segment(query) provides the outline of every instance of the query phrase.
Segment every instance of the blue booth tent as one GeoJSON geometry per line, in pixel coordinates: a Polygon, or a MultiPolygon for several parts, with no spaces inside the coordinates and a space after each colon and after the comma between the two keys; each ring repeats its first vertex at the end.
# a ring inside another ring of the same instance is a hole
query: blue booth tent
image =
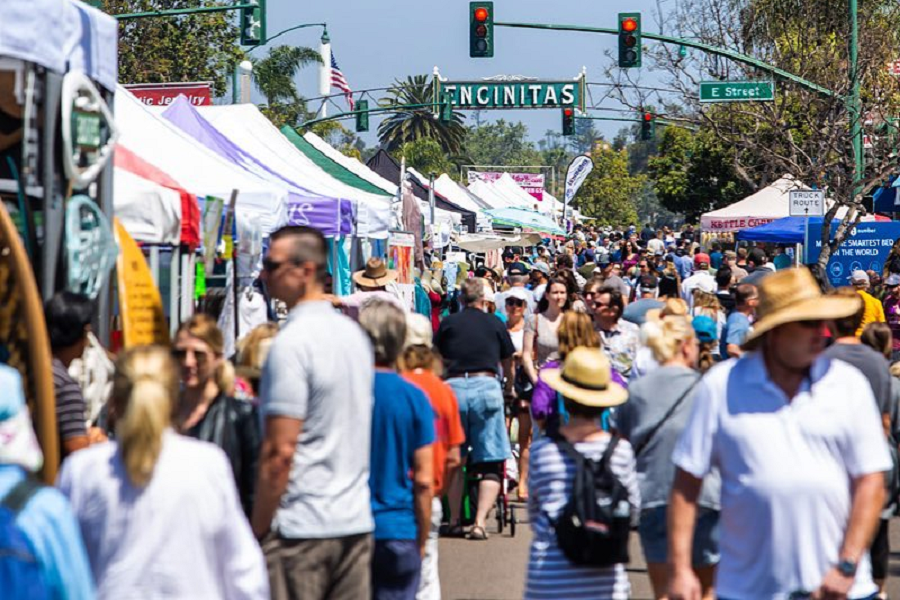
{"type": "MultiPolygon", "coordinates": [[[[737,240],[742,241],[748,241],[790,245],[804,243],[805,229],[807,217],[786,217],[752,228],[742,230],[737,233],[737,240]]],[[[810,224],[821,226],[824,221],[823,217],[809,217],[810,224]]],[[[840,223],[840,219],[834,219],[832,223],[832,231],[840,223]]]]}

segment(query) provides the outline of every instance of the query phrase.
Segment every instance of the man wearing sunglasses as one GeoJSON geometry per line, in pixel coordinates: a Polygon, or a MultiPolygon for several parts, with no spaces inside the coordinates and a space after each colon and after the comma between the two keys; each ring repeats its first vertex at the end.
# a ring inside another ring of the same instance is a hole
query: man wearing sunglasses
{"type": "Polygon", "coordinates": [[[260,409],[264,419],[264,434],[259,460],[259,476],[251,526],[266,552],[273,597],[334,598],[369,598],[373,524],[368,483],[373,380],[373,352],[366,334],[352,321],[335,310],[324,294],[327,252],[325,238],[312,228],[291,226],[274,232],[261,277],[273,297],[286,302],[291,314],[273,342],[261,376],[260,409]]]}

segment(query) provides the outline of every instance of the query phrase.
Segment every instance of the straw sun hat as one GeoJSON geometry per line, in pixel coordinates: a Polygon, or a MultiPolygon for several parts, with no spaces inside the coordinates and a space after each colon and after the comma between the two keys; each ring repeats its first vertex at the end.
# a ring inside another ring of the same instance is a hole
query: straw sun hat
{"type": "Polygon", "coordinates": [[[353,280],[359,285],[366,287],[382,287],[395,280],[398,275],[397,271],[388,269],[382,259],[377,257],[372,257],[367,262],[364,270],[353,273],[353,280]]]}
{"type": "Polygon", "coordinates": [[[860,299],[856,297],[826,296],[821,293],[819,286],[807,268],[799,267],[779,271],[761,280],[759,284],[759,303],[757,309],[757,318],[752,332],[748,337],[743,346],[747,350],[755,349],[765,333],[783,324],[801,321],[831,320],[848,317],[858,310],[860,299]]]}
{"type": "Polygon", "coordinates": [[[628,392],[620,385],[612,381],[610,361],[599,348],[577,347],[568,354],[561,369],[546,369],[541,371],[541,377],[547,385],[567,398],[581,405],[593,407],[619,406],[628,399],[628,392]]]}

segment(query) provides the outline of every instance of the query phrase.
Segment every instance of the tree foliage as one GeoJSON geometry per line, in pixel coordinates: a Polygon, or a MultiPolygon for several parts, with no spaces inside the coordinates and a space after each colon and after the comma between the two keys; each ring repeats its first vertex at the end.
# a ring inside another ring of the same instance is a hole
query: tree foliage
{"type": "Polygon", "coordinates": [[[474,165],[542,165],[541,157],[534,144],[528,140],[528,130],[526,124],[519,122],[513,123],[500,118],[496,122],[467,127],[463,153],[474,165]]]}
{"type": "MultiPolygon", "coordinates": [[[[118,30],[119,80],[124,83],[157,83],[209,81],[216,96],[224,96],[234,67],[244,56],[238,44],[239,31],[236,25],[237,16],[234,11],[177,16],[153,17],[120,21],[118,30]]],[[[110,15],[158,10],[227,5],[232,3],[228,0],[103,0],[101,8],[110,15]]]]}
{"type": "MultiPolygon", "coordinates": [[[[753,57],[809,80],[831,92],[817,91],[784,79],[777,79],[775,101],[702,105],[697,100],[698,83],[703,80],[772,79],[772,75],[763,70],[695,50],[682,57],[675,48],[655,44],[645,51],[646,62],[665,71],[664,85],[675,90],[685,103],[685,113],[674,120],[690,121],[732,153],[735,175],[753,189],[761,188],[787,173],[806,186],[824,189],[836,203],[824,220],[819,268],[824,269],[829,257],[865,213],[863,198],[866,192],[896,170],[897,135],[879,135],[880,131],[890,132],[892,121],[900,111],[900,87],[898,79],[887,74],[886,65],[900,53],[900,9],[897,4],[874,0],[860,0],[858,13],[859,35],[858,81],[861,85],[861,111],[848,110],[846,99],[852,90],[848,43],[850,38],[847,0],[682,0],[667,20],[669,33],[753,57]],[[851,135],[857,126],[877,138],[865,156],[865,166],[857,181],[854,176],[856,170],[851,135]],[[841,206],[848,209],[834,236],[834,243],[828,243],[832,219],[841,206]]],[[[634,108],[673,99],[660,91],[635,90],[630,74],[611,68],[608,73],[619,83],[615,96],[634,108]]]]}
{"type": "Polygon", "coordinates": [[[682,127],[665,127],[658,135],[658,153],[648,159],[648,174],[653,182],[654,190],[663,207],[670,211],[684,214],[688,220],[696,220],[702,213],[728,205],[742,198],[750,192],[746,183],[739,179],[733,169],[733,157],[708,133],[695,134],[682,127]]]}
{"type": "Polygon", "coordinates": [[[297,125],[308,116],[306,101],[298,92],[295,81],[300,70],[311,64],[322,64],[322,59],[319,53],[311,48],[305,47],[281,45],[270,49],[267,56],[260,59],[253,57],[253,80],[256,87],[266,98],[266,105],[260,107],[261,111],[279,128],[285,124],[297,125]]]}
{"type": "Polygon", "coordinates": [[[436,141],[428,138],[424,138],[405,143],[395,155],[397,159],[402,157],[406,159],[406,164],[425,176],[434,175],[438,176],[442,173],[455,173],[456,170],[436,141]]]}
{"type": "Polygon", "coordinates": [[[379,140],[384,148],[389,152],[397,150],[406,143],[425,138],[434,140],[447,155],[460,155],[465,136],[464,117],[461,113],[454,111],[449,122],[444,123],[435,115],[431,106],[411,109],[401,109],[402,105],[430,105],[433,101],[433,91],[432,84],[426,75],[407,76],[406,80],[395,80],[394,84],[387,90],[387,96],[379,101],[379,107],[398,107],[398,112],[391,114],[382,121],[378,129],[379,140]]]}
{"type": "Polygon", "coordinates": [[[598,224],[615,226],[630,223],[636,223],[638,218],[635,202],[646,182],[646,177],[642,175],[631,175],[628,170],[628,155],[626,150],[617,151],[605,145],[597,145],[592,152],[594,167],[576,195],[574,201],[584,215],[595,219],[598,224]]]}

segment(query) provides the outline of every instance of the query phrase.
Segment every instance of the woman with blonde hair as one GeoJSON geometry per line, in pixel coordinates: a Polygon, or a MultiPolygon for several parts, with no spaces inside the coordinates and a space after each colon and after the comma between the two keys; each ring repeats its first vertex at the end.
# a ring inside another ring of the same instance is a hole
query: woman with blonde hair
{"type": "MultiPolygon", "coordinates": [[[[671,457],[676,443],[684,427],[693,403],[692,393],[701,376],[696,369],[699,356],[699,342],[691,318],[685,315],[667,315],[655,320],[649,320],[643,327],[643,338],[659,366],[629,386],[629,401],[617,410],[616,429],[634,448],[641,491],[641,515],[639,532],[656,600],[666,598],[667,572],[667,535],[666,512],[675,472],[671,457]]],[[[718,561],[717,531],[719,516],[719,499],[720,481],[716,472],[704,480],[699,502],[700,508],[694,533],[694,567],[702,585],[704,598],[712,599],[715,567],[718,561]]]]}
{"type": "MultiPolygon", "coordinates": [[[[564,419],[557,394],[540,376],[545,369],[558,369],[570,352],[577,347],[600,348],[599,337],[593,325],[593,319],[586,313],[570,311],[563,314],[557,333],[559,348],[558,358],[547,361],[539,371],[532,398],[531,408],[532,418],[539,430],[549,435],[555,433],[564,419]]],[[[613,371],[613,381],[624,387],[625,383],[619,374],[613,371]]]]}
{"type": "Polygon", "coordinates": [[[256,407],[247,401],[234,398],[234,368],[224,357],[224,337],[215,320],[204,314],[197,314],[179,327],[172,348],[172,355],[178,363],[182,390],[181,398],[176,411],[176,427],[184,434],[219,446],[229,459],[245,513],[249,516],[252,508],[259,449],[261,441],[260,428],[256,407]]]}
{"type": "MultiPolygon", "coordinates": [[[[710,293],[697,289],[693,289],[693,307],[692,314],[694,317],[703,316],[709,317],[716,325],[716,340],[721,339],[723,330],[726,323],[726,315],[715,293],[710,293]]],[[[712,354],[714,360],[720,360],[720,350],[718,345],[714,345],[709,349],[712,354]]]]}
{"type": "Polygon", "coordinates": [[[95,445],[70,457],[63,465],[57,485],[69,499],[81,529],[98,592],[98,598],[190,598],[269,599],[269,586],[264,557],[243,514],[225,453],[213,445],[180,436],[171,429],[177,406],[178,377],[169,351],[161,347],[140,347],[127,350],[117,361],[110,404],[115,417],[116,441],[95,445]]]}

